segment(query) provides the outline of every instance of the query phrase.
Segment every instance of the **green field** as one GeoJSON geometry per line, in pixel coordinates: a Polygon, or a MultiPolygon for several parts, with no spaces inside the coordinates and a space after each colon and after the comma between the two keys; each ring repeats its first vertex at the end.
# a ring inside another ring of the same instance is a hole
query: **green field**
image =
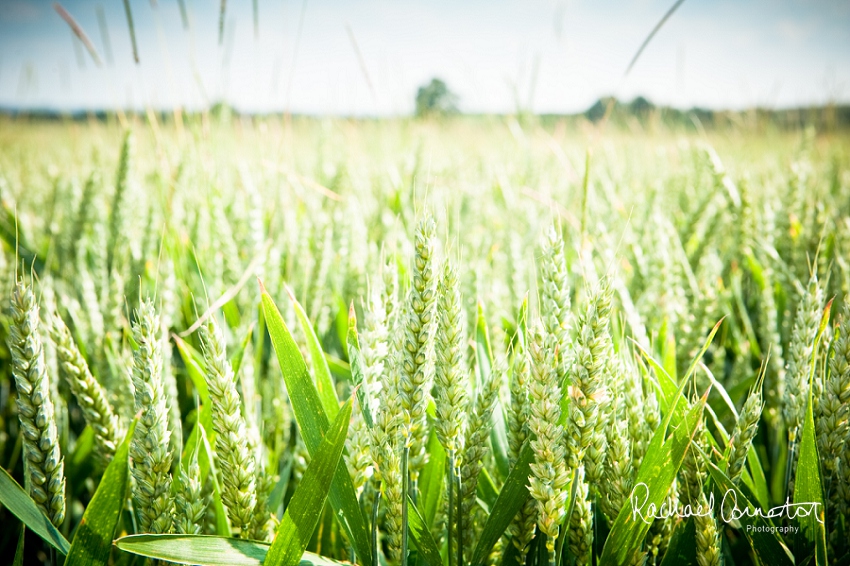
{"type": "Polygon", "coordinates": [[[353,562],[366,566],[549,566],[627,564],[767,565],[850,564],[850,243],[850,138],[845,131],[781,129],[768,123],[708,128],[637,119],[595,125],[580,119],[486,117],[380,120],[187,116],[179,123],[151,115],[124,123],[0,118],[0,273],[3,305],[0,320],[0,497],[0,556],[27,564],[280,564],[353,562]]]}

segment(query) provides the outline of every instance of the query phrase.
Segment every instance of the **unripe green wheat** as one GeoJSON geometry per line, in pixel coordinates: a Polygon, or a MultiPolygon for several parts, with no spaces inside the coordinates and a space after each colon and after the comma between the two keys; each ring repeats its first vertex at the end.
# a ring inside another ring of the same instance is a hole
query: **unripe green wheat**
{"type": "Polygon", "coordinates": [[[568,543],[569,549],[575,558],[577,566],[588,566],[592,565],[593,541],[593,517],[589,492],[589,486],[584,477],[584,468],[581,464],[577,469],[575,482],[578,482],[575,490],[576,498],[572,514],[569,519],[568,543]]]}
{"type": "Polygon", "coordinates": [[[765,261],[762,272],[764,283],[760,293],[759,326],[762,350],[770,353],[765,381],[765,418],[774,428],[778,428],[781,422],[782,403],[785,395],[785,373],[782,342],[778,319],[778,311],[775,294],[773,270],[769,262],[765,261]]]}
{"type": "Polygon", "coordinates": [[[531,368],[528,354],[525,345],[518,342],[513,356],[509,382],[511,397],[511,401],[507,415],[508,433],[508,458],[511,463],[515,462],[523,445],[529,436],[529,429],[528,424],[531,408],[529,396],[529,385],[531,377],[531,368]]]}
{"type": "Polygon", "coordinates": [[[631,448],[628,430],[628,422],[614,418],[614,422],[608,423],[607,452],[605,466],[605,472],[604,489],[600,489],[600,508],[608,520],[612,525],[620,510],[629,498],[632,487],[633,464],[630,453],[631,448]]]}
{"type": "Polygon", "coordinates": [[[370,448],[370,433],[360,413],[353,413],[346,444],[347,452],[345,459],[356,493],[359,499],[369,478],[372,459],[370,448]]]}
{"type": "Polygon", "coordinates": [[[26,462],[27,486],[30,495],[54,525],[61,526],[65,517],[65,488],[64,463],[60,450],[49,381],[45,368],[44,354],[39,329],[39,308],[32,290],[22,279],[16,283],[11,302],[11,324],[9,329],[8,344],[12,359],[11,367],[17,390],[17,405],[26,462]]]}
{"type": "Polygon", "coordinates": [[[236,388],[235,378],[226,354],[226,347],[223,332],[211,316],[206,325],[201,327],[201,338],[205,367],[205,376],[209,390],[212,409],[213,427],[216,433],[215,448],[222,479],[222,501],[227,510],[232,526],[242,538],[249,538],[253,512],[256,504],[255,463],[254,456],[246,440],[248,434],[242,411],[242,403],[236,388]]]}
{"type": "Polygon", "coordinates": [[[850,457],[847,440],[850,435],[850,304],[845,302],[842,314],[841,325],[833,347],[833,356],[829,361],[829,373],[824,385],[824,390],[819,404],[816,425],[819,458],[824,477],[825,492],[829,495],[827,516],[831,518],[832,526],[831,541],[834,547],[841,536],[841,519],[850,520],[850,457]]]}
{"type": "Polygon", "coordinates": [[[566,515],[566,502],[568,495],[569,474],[566,463],[567,459],[564,428],[556,424],[560,417],[559,400],[561,396],[556,366],[552,350],[546,347],[544,334],[540,325],[532,328],[529,344],[531,358],[530,407],[529,426],[534,435],[532,446],[535,458],[531,468],[529,491],[537,503],[539,528],[547,537],[547,546],[550,565],[554,560],[554,544],[566,515]]]}
{"type": "Polygon", "coordinates": [[[93,429],[97,456],[105,463],[110,462],[123,436],[120,423],[107,398],[107,394],[103,386],[94,379],[69,330],[62,319],[57,315],[53,315],[50,330],[52,339],[56,347],[57,355],[68,384],[82,410],[86,422],[93,429]]]}
{"type": "Polygon", "coordinates": [[[169,444],[170,432],[167,425],[168,411],[162,380],[161,337],[161,325],[153,304],[149,301],[143,301],[138,309],[132,335],[139,348],[135,351],[132,375],[135,392],[135,410],[141,413],[130,448],[133,465],[132,471],[135,481],[134,494],[139,521],[139,532],[156,534],[171,532],[174,506],[171,491],[172,478],[170,472],[172,457],[169,444]]]}
{"type": "Polygon", "coordinates": [[[542,258],[540,264],[541,279],[540,302],[540,311],[546,333],[546,344],[553,352],[556,361],[559,383],[563,385],[568,371],[568,355],[570,348],[569,330],[570,326],[570,296],[568,276],[564,257],[563,240],[553,224],[546,232],[542,258]]]}
{"type": "Polygon", "coordinates": [[[570,374],[572,382],[569,388],[571,403],[567,429],[569,452],[569,467],[575,469],[583,460],[586,470],[588,483],[597,485],[604,473],[603,463],[605,447],[604,422],[600,427],[600,405],[607,403],[609,394],[605,380],[606,358],[611,350],[608,326],[611,307],[611,294],[607,283],[603,282],[600,288],[589,300],[586,311],[579,319],[577,335],[574,344],[573,365],[570,374]]]}
{"type": "Polygon", "coordinates": [[[272,492],[275,486],[275,477],[269,474],[258,462],[255,486],[256,484],[256,502],[253,514],[251,529],[251,540],[266,541],[271,540],[274,534],[274,528],[276,524],[276,519],[272,514],[268,504],[268,499],[272,492]]]}
{"type": "Polygon", "coordinates": [[[463,531],[463,543],[466,548],[471,548],[475,539],[476,527],[474,509],[477,509],[477,492],[478,478],[484,465],[484,459],[488,452],[490,432],[493,425],[492,418],[505,372],[502,360],[496,360],[493,365],[492,374],[487,382],[479,385],[474,404],[470,412],[467,423],[465,443],[461,456],[461,468],[460,472],[463,531]]]}
{"type": "Polygon", "coordinates": [[[696,535],[695,539],[696,547],[696,555],[698,566],[718,566],[722,563],[721,558],[721,546],[720,535],[715,517],[714,511],[709,509],[709,503],[704,493],[700,493],[698,501],[695,509],[699,509],[694,516],[696,535]]]}
{"type": "Polygon", "coordinates": [[[402,411],[402,432],[405,444],[410,449],[410,474],[414,483],[424,463],[424,447],[426,435],[426,410],[433,371],[433,337],[435,326],[436,289],[435,264],[435,239],[436,225],[431,217],[422,220],[417,226],[415,237],[415,252],[410,292],[408,297],[407,320],[405,325],[401,364],[402,376],[400,387],[402,411]]]}
{"type": "Polygon", "coordinates": [[[200,468],[197,461],[197,453],[194,453],[187,467],[179,466],[179,487],[175,496],[174,532],[184,534],[204,534],[204,520],[209,504],[209,495],[205,494],[201,482],[200,468]]]}
{"type": "Polygon", "coordinates": [[[746,463],[746,458],[758,429],[758,425],[764,405],[761,392],[762,377],[758,381],[748,396],[743,407],[729,441],[729,452],[727,468],[726,472],[730,480],[734,482],[738,481],[746,463]]]}
{"type": "Polygon", "coordinates": [[[385,527],[390,560],[394,563],[398,563],[401,559],[402,535],[403,526],[402,521],[402,476],[399,457],[397,451],[391,450],[384,456],[381,472],[383,493],[386,501],[386,516],[385,527]]]}
{"type": "Polygon", "coordinates": [[[116,264],[116,254],[125,241],[126,236],[122,232],[125,222],[125,201],[129,183],[133,142],[132,130],[127,130],[124,135],[116,178],[115,189],[109,219],[109,243],[106,269],[111,270],[116,264]]]}
{"type": "Polygon", "coordinates": [[[456,268],[447,260],[440,286],[441,291],[439,300],[437,342],[436,346],[437,358],[434,389],[437,418],[435,424],[437,437],[448,454],[456,455],[463,449],[464,431],[464,416],[467,409],[466,389],[468,389],[464,355],[465,342],[464,337],[465,322],[463,314],[456,268]]]}
{"type": "Polygon", "coordinates": [[[816,275],[812,275],[797,311],[790,342],[785,377],[785,395],[783,407],[783,414],[788,432],[789,441],[794,445],[804,418],[811,362],[812,350],[821,315],[823,292],[816,275]]]}

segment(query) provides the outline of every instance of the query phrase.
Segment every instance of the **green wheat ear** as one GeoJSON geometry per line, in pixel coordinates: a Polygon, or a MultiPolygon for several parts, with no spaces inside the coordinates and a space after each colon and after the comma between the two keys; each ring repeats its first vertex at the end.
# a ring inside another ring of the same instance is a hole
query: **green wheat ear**
{"type": "Polygon", "coordinates": [[[818,452],[822,465],[825,491],[829,495],[827,517],[831,517],[832,529],[830,540],[833,549],[840,547],[842,518],[845,522],[850,518],[850,450],[846,441],[850,433],[850,305],[845,299],[841,320],[833,346],[834,355],[829,361],[829,372],[824,384],[822,397],[818,406],[818,413],[816,423],[818,447],[818,452]]]}
{"type": "Polygon", "coordinates": [[[568,372],[570,345],[571,303],[568,276],[564,255],[564,244],[558,229],[553,225],[546,231],[543,249],[543,256],[540,262],[541,279],[540,302],[540,311],[546,333],[546,343],[557,363],[557,376],[562,384],[565,380],[568,372]]]}
{"type": "Polygon", "coordinates": [[[434,388],[437,417],[435,424],[438,439],[448,454],[459,454],[463,448],[464,436],[465,413],[467,404],[467,372],[465,367],[464,352],[466,343],[464,335],[466,324],[463,312],[457,270],[450,261],[446,261],[440,284],[441,291],[438,303],[438,328],[436,340],[437,359],[434,388]]]}
{"type": "Polygon", "coordinates": [[[727,476],[734,482],[739,481],[745,465],[747,456],[758,429],[758,425],[764,406],[761,388],[764,380],[764,373],[762,373],[747,398],[736,422],[735,427],[729,441],[729,454],[727,468],[727,476]]]}
{"type": "Polygon", "coordinates": [[[9,329],[8,344],[12,359],[11,365],[18,395],[16,401],[26,464],[26,482],[30,495],[55,526],[61,526],[65,517],[65,489],[64,462],[60,450],[48,376],[45,370],[44,354],[39,333],[39,308],[31,286],[20,279],[15,286],[11,302],[11,324],[9,329]]]}
{"type": "Polygon", "coordinates": [[[788,437],[792,448],[795,446],[805,413],[805,400],[808,388],[808,378],[811,366],[811,354],[817,332],[823,305],[823,291],[816,274],[813,274],[802,296],[802,300],[798,307],[789,344],[785,377],[785,396],[783,404],[783,414],[788,432],[788,437]]]}
{"type": "Polygon", "coordinates": [[[167,402],[162,378],[161,337],[162,326],[152,302],[146,299],[139,306],[133,326],[133,337],[138,347],[133,356],[132,378],[135,391],[135,409],[140,416],[130,448],[133,463],[134,495],[139,522],[139,532],[158,534],[171,532],[174,510],[174,503],[171,491],[172,477],[170,472],[172,461],[169,438],[167,402]]]}
{"type": "Polygon", "coordinates": [[[558,424],[561,412],[558,401],[561,397],[558,374],[558,367],[551,349],[547,347],[545,334],[541,325],[536,325],[530,330],[529,347],[531,359],[531,376],[529,391],[530,408],[529,427],[534,435],[531,445],[534,451],[534,462],[531,466],[532,475],[529,479],[529,490],[537,505],[537,526],[547,537],[546,541],[550,566],[555,560],[555,543],[566,515],[566,503],[568,495],[569,473],[567,466],[567,448],[564,428],[558,424]]]}
{"type": "Polygon", "coordinates": [[[201,474],[198,460],[197,449],[191,455],[188,464],[179,466],[179,486],[175,498],[174,533],[186,534],[203,534],[204,522],[205,515],[209,506],[209,495],[205,494],[201,482],[201,474]]]}
{"type": "Polygon", "coordinates": [[[82,411],[87,424],[93,429],[96,446],[96,455],[107,465],[111,460],[123,435],[120,421],[108,400],[105,388],[94,379],[85,360],[65,323],[57,314],[53,314],[50,332],[57,351],[57,356],[66,379],[82,411]]]}
{"type": "Polygon", "coordinates": [[[201,339],[205,368],[205,375],[212,407],[213,427],[216,433],[215,450],[222,477],[222,501],[227,510],[232,526],[242,538],[249,538],[257,495],[254,456],[249,448],[247,428],[242,411],[242,401],[236,388],[235,377],[227,357],[224,334],[212,316],[209,320],[201,329],[201,339]]]}
{"type": "Polygon", "coordinates": [[[415,252],[413,261],[411,285],[407,303],[407,315],[402,349],[401,366],[402,373],[400,387],[403,423],[402,428],[405,444],[410,449],[410,472],[413,483],[424,464],[424,447],[426,435],[426,411],[433,374],[433,338],[435,326],[436,290],[435,262],[436,226],[433,218],[427,217],[417,224],[414,242],[415,252]]]}

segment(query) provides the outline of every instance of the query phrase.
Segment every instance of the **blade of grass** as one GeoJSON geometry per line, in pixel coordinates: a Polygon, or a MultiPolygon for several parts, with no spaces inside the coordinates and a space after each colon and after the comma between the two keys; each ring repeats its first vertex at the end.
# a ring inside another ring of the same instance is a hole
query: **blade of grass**
{"type": "MultiPolygon", "coordinates": [[[[674,399],[678,398],[678,392],[680,386],[659,362],[637,342],[633,340],[632,342],[650,366],[656,370],[658,380],[654,383],[660,395],[659,400],[662,412],[668,413],[674,399]]],[[[720,319],[714,327],[705,341],[702,347],[692,361],[681,382],[683,384],[687,382],[694,373],[696,368],[713,340],[724,319],[720,319]]],[[[674,419],[673,424],[677,423],[685,409],[677,405],[677,414],[674,419]]]]}
{"type": "Polygon", "coordinates": [[[289,458],[287,461],[280,475],[279,479],[268,498],[268,506],[271,511],[276,514],[283,503],[289,485],[293,463],[293,459],[289,458]]]}
{"type": "Polygon", "coordinates": [[[15,554],[13,562],[13,566],[23,566],[25,541],[26,526],[22,524],[19,536],[15,554]]]}
{"type": "Polygon", "coordinates": [[[425,521],[411,498],[408,496],[407,502],[408,512],[408,527],[410,531],[411,539],[419,553],[419,558],[425,561],[428,566],[443,566],[443,563],[439,548],[425,521]]]}
{"type": "Polygon", "coordinates": [[[694,566],[698,565],[696,554],[696,544],[695,540],[696,534],[695,522],[692,516],[678,523],[675,528],[660,566],[694,566]]]}
{"type": "Polygon", "coordinates": [[[356,392],[361,413],[367,426],[371,429],[373,425],[373,418],[371,412],[371,406],[369,402],[369,392],[361,385],[364,383],[363,362],[357,329],[357,320],[353,301],[349,307],[348,326],[348,330],[346,338],[347,350],[349,361],[351,377],[353,386],[357,388],[356,392]]]}
{"type": "MultiPolygon", "coordinates": [[[[639,497],[643,504],[635,510],[635,504],[624,506],[618,515],[605,542],[600,560],[601,564],[610,564],[623,565],[627,564],[639,548],[648,531],[652,521],[640,514],[644,511],[652,515],[652,505],[657,511],[664,502],[681,465],[701,417],[707,398],[707,393],[685,415],[680,425],[674,429],[669,438],[664,442],[666,426],[662,425],[656,431],[639,470],[631,498],[639,497]],[[641,485],[645,488],[636,492],[641,485]]],[[[673,412],[665,420],[669,425],[673,412]]],[[[681,397],[681,389],[675,405],[681,397]]]]}
{"type": "MultiPolygon", "coordinates": [[[[311,456],[317,449],[330,424],[315,385],[310,377],[302,355],[273,300],[261,285],[263,312],[268,330],[283,376],[295,416],[309,452],[311,456]]],[[[372,555],[369,532],[358,502],[350,476],[344,466],[339,466],[336,471],[329,498],[337,519],[345,531],[357,555],[363,557],[372,555]]]]}
{"type": "Polygon", "coordinates": [[[788,549],[782,542],[774,530],[772,522],[760,516],[757,509],[746,496],[711,460],[707,455],[701,453],[712,479],[726,498],[733,496],[737,508],[752,512],[735,514],[734,518],[739,521],[743,533],[760,563],[772,566],[791,566],[794,562],[788,549]]]}
{"type": "Polygon", "coordinates": [[[300,326],[306,338],[308,349],[315,374],[315,384],[325,412],[330,420],[335,418],[339,408],[339,403],[327,361],[322,350],[321,344],[305,311],[295,297],[291,289],[286,285],[287,292],[295,310],[300,326]]]}
{"type": "MultiPolygon", "coordinates": [[[[216,536],[199,535],[164,534],[166,535],[130,535],[115,540],[115,546],[122,551],[149,558],[181,564],[204,566],[261,566],[270,548],[269,543],[216,536]]],[[[305,551],[301,561],[301,565],[330,566],[340,566],[342,563],[305,551]]]]}
{"type": "Polygon", "coordinates": [[[226,12],[226,0],[221,0],[220,4],[219,25],[218,42],[220,47],[223,44],[224,38],[225,16],[226,12]]]}
{"type": "Polygon", "coordinates": [[[91,454],[94,447],[94,431],[88,424],[77,438],[72,454],[65,461],[65,468],[67,481],[71,486],[71,491],[73,495],[77,496],[82,494],[86,489],[85,480],[95,472],[95,461],[91,454]]]}
{"type": "Polygon", "coordinates": [[[321,442],[288,506],[275,535],[273,542],[264,562],[265,566],[295,566],[299,563],[317,525],[331,486],[334,474],[339,464],[344,447],[352,410],[352,399],[349,399],[338,414],[330,429],[321,442]]]}
{"type": "Polygon", "coordinates": [[[754,494],[757,501],[763,508],[768,508],[769,504],[769,492],[765,475],[759,458],[754,446],[751,446],[747,455],[747,459],[749,466],[749,473],[745,472],[742,476],[743,481],[754,494]]]}
{"type": "MultiPolygon", "coordinates": [[[[493,360],[493,356],[483,302],[479,301],[478,305],[476,327],[476,360],[478,387],[481,387],[491,379],[493,360]]],[[[502,411],[497,408],[493,413],[493,425],[490,432],[490,438],[497,469],[502,478],[507,477],[510,471],[510,465],[507,455],[507,436],[504,416],[502,411]]]]}
{"type": "Polygon", "coordinates": [[[674,382],[678,383],[677,353],[675,336],[669,325],[665,323],[664,327],[665,329],[661,346],[661,361],[665,370],[674,382]]]}
{"type": "Polygon", "coordinates": [[[352,382],[352,376],[350,366],[350,364],[339,358],[331,354],[325,353],[325,358],[331,371],[331,375],[335,378],[337,382],[352,382]]]}
{"type": "Polygon", "coordinates": [[[429,435],[427,450],[429,458],[423,470],[419,480],[419,486],[421,494],[420,499],[425,523],[429,528],[433,527],[439,506],[442,499],[446,465],[446,453],[439,441],[436,434],[436,430],[433,426],[429,435]]]}
{"type": "Polygon", "coordinates": [[[506,530],[516,514],[530,497],[528,490],[528,479],[530,475],[530,464],[534,461],[534,456],[530,441],[526,441],[497,498],[495,502],[491,507],[491,512],[482,530],[471,559],[471,565],[476,566],[483,566],[486,562],[493,547],[506,530]]]}
{"type": "MultiPolygon", "coordinates": [[[[204,374],[204,362],[201,354],[189,344],[175,334],[171,334],[182,360],[187,369],[187,373],[199,394],[201,404],[209,406],[209,393],[204,374]]],[[[213,430],[208,426],[208,430],[213,430]]]]}
{"type": "Polygon", "coordinates": [[[249,326],[243,339],[240,343],[239,348],[232,354],[230,361],[233,373],[235,376],[239,376],[239,370],[240,370],[246,348],[253,335],[254,325],[252,322],[249,326]]]}
{"type": "Polygon", "coordinates": [[[477,487],[477,497],[490,509],[492,509],[498,497],[499,492],[489,472],[486,468],[482,468],[479,477],[477,487]]]}
{"type": "Polygon", "coordinates": [[[685,0],[678,0],[665,14],[652,30],[642,43],[630,62],[624,74],[624,77],[628,75],[646,47],[663,25],[679,7],[685,0]]]}
{"type": "Polygon", "coordinates": [[[5,469],[0,468],[0,503],[19,519],[32,531],[63,555],[67,555],[71,545],[36,505],[36,504],[23,489],[5,469]]]}
{"type": "Polygon", "coordinates": [[[794,503],[810,507],[810,513],[798,512],[797,523],[800,527],[795,540],[795,554],[815,557],[815,564],[822,566],[827,565],[827,557],[824,498],[815,435],[815,427],[813,413],[813,384],[817,361],[819,344],[829,320],[832,303],[831,299],[824,310],[812,350],[806,411],[800,444],[800,451],[797,463],[793,497],[794,503]]]}
{"type": "Polygon", "coordinates": [[[107,468],[93,497],[86,507],[81,521],[75,533],[71,547],[65,562],[66,566],[87,566],[106,565],[109,560],[113,538],[127,497],[130,472],[129,463],[129,448],[138,419],[134,419],[129,428],[124,440],[107,468]]]}

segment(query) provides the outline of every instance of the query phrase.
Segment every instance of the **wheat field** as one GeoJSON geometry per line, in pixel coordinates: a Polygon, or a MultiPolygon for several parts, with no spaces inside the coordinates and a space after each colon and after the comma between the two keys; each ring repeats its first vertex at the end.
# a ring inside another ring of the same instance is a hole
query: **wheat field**
{"type": "Polygon", "coordinates": [[[3,118],[0,124],[0,216],[2,300],[0,335],[0,553],[9,563],[258,565],[471,566],[850,564],[850,231],[850,140],[845,133],[742,124],[707,130],[636,121],[605,127],[580,121],[497,118],[381,120],[189,116],[177,122],[150,114],[145,118],[52,122],[3,118]]]}

